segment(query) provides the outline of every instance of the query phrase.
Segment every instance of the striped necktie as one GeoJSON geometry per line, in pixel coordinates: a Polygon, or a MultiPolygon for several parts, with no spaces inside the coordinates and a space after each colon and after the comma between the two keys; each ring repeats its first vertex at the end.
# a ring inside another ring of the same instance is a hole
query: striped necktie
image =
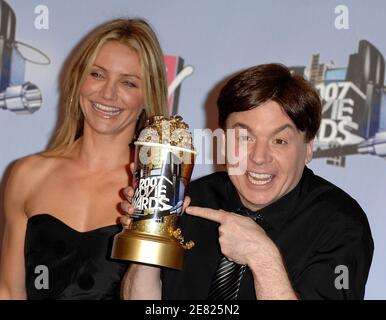
{"type": "MultiPolygon", "coordinates": [[[[236,300],[238,296],[241,280],[244,274],[246,269],[246,265],[240,265],[234,262],[229,260],[224,256],[222,256],[211,284],[210,290],[209,291],[208,300],[236,300]]],[[[259,223],[262,221],[262,215],[252,212],[244,208],[235,211],[238,213],[250,217],[259,223]]]]}

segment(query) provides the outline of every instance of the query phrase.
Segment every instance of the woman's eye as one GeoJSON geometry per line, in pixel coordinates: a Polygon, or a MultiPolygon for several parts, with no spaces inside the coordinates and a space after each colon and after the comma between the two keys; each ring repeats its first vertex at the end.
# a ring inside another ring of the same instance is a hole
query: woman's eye
{"type": "Polygon", "coordinates": [[[90,74],[93,78],[97,79],[101,79],[103,77],[101,73],[94,71],[93,70],[90,74]]]}
{"type": "Polygon", "coordinates": [[[130,81],[124,81],[121,83],[125,86],[130,87],[135,87],[136,89],[137,85],[136,84],[130,81]]]}

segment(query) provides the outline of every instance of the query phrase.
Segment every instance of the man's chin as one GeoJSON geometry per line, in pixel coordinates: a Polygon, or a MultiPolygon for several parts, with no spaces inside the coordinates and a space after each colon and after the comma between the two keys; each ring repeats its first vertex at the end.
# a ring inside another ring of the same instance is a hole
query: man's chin
{"type": "Polygon", "coordinates": [[[251,199],[242,201],[244,206],[249,209],[253,211],[256,211],[261,209],[267,206],[270,202],[254,199],[251,199]]]}

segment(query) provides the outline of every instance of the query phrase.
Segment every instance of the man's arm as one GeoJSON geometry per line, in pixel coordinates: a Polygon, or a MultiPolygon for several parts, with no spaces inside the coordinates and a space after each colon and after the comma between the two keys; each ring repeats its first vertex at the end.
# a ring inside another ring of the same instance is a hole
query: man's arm
{"type": "Polygon", "coordinates": [[[254,284],[256,293],[256,299],[266,300],[275,299],[281,299],[288,300],[297,299],[295,292],[290,283],[282,258],[278,249],[271,239],[267,236],[264,230],[254,221],[250,218],[241,216],[235,213],[197,207],[190,207],[185,210],[189,214],[211,220],[220,224],[219,229],[219,241],[222,253],[229,259],[239,264],[247,265],[251,269],[254,280],[254,284]]]}
{"type": "Polygon", "coordinates": [[[291,284],[281,255],[277,247],[272,243],[271,245],[267,245],[264,259],[262,259],[261,255],[255,256],[250,256],[248,264],[253,276],[256,295],[256,299],[261,300],[297,300],[298,298],[291,284]]]}
{"type": "Polygon", "coordinates": [[[278,249],[271,239],[267,236],[264,230],[250,218],[241,216],[234,213],[198,207],[188,207],[185,211],[189,214],[211,220],[220,224],[219,229],[219,241],[222,253],[229,259],[239,264],[247,265],[252,271],[257,299],[267,300],[272,299],[298,299],[290,282],[280,253],[278,249]]]}
{"type": "Polygon", "coordinates": [[[350,218],[345,219],[341,212],[335,210],[334,217],[330,219],[329,223],[318,237],[318,241],[313,245],[311,253],[304,266],[302,271],[296,278],[294,285],[302,299],[356,300],[364,298],[365,292],[365,287],[371,263],[374,248],[370,230],[366,221],[360,222],[350,218]]]}

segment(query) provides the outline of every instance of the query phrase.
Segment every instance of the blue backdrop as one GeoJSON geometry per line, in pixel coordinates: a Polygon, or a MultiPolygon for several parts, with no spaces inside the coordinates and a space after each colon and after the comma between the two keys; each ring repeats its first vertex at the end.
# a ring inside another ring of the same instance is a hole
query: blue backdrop
{"type": "MultiPolygon", "coordinates": [[[[324,95],[324,131],[318,144],[319,149],[310,167],[320,175],[340,186],[355,198],[367,213],[375,242],[375,254],[367,286],[366,299],[386,299],[386,243],[385,194],[386,188],[385,135],[386,123],[383,57],[386,53],[385,31],[386,27],[386,2],[381,0],[365,1],[318,1],[296,0],[289,1],[269,0],[212,0],[169,0],[165,1],[147,0],[70,0],[64,1],[42,0],[0,0],[3,14],[7,3],[15,14],[2,19],[2,37],[14,45],[9,49],[0,38],[2,49],[0,99],[0,175],[4,177],[8,166],[16,159],[45,148],[56,124],[58,107],[58,76],[64,61],[77,42],[90,30],[101,22],[123,16],[142,17],[148,20],[156,30],[165,54],[181,57],[185,66],[189,65],[194,68],[193,74],[185,79],[179,89],[178,111],[193,128],[215,127],[216,119],[215,100],[219,85],[228,76],[246,67],[267,62],[280,62],[292,67],[295,72],[302,73],[314,82],[324,95]]],[[[195,166],[194,178],[213,172],[214,167],[209,163],[195,166]]]]}

